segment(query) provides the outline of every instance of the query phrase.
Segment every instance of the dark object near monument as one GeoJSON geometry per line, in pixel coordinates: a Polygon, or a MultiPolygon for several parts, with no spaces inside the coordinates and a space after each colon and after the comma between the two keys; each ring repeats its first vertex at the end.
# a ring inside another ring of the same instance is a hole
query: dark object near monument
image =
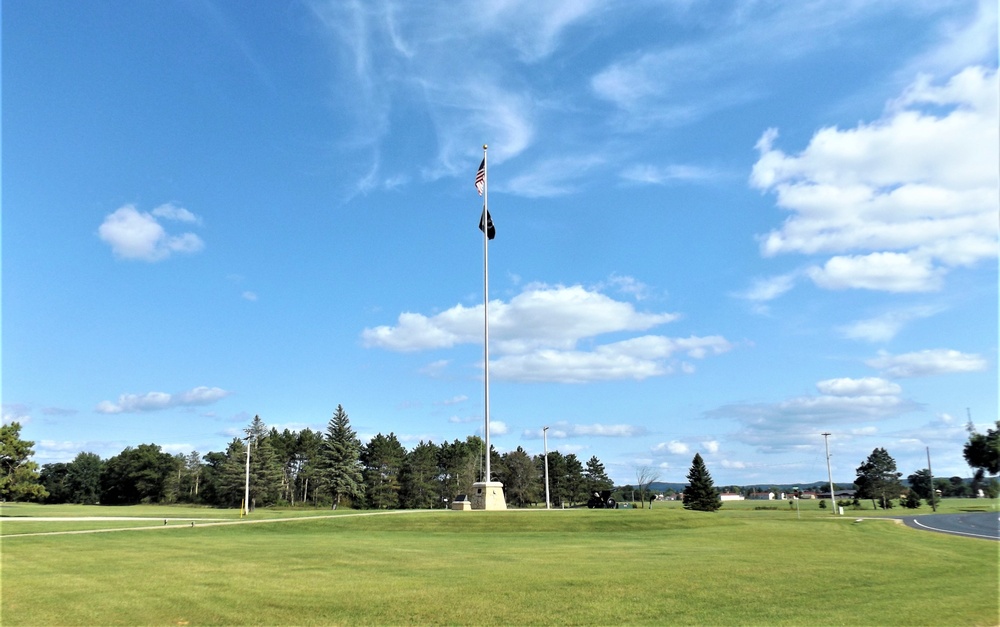
{"type": "Polygon", "coordinates": [[[616,509],[616,501],[611,496],[612,490],[603,490],[599,492],[593,492],[587,503],[587,507],[592,509],[601,508],[616,509]]]}

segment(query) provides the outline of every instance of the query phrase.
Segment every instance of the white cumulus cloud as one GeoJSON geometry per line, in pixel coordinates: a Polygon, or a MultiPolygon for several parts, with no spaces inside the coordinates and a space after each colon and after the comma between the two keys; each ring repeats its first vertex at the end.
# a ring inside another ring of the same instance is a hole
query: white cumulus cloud
{"type": "Polygon", "coordinates": [[[998,118],[1000,114],[996,70],[970,66],[939,85],[922,76],[888,106],[882,118],[850,129],[824,128],[817,132],[803,151],[792,156],[776,148],[777,130],[767,130],[756,145],[761,153],[750,178],[753,186],[775,194],[778,206],[791,213],[782,226],[761,237],[761,251],[766,256],[788,253],[830,256],[824,263],[811,267],[806,274],[820,287],[827,289],[855,288],[894,292],[920,292],[939,289],[948,271],[997,256],[996,208],[1000,202],[995,175],[1000,168],[998,118]]]}
{"type": "MultiPolygon", "coordinates": [[[[678,314],[641,312],[632,303],[616,300],[593,288],[557,286],[531,284],[508,302],[495,301],[490,304],[490,326],[491,346],[498,358],[491,360],[491,374],[498,379],[525,381],[584,382],[600,380],[637,379],[693,370],[693,364],[673,361],[677,355],[698,359],[727,352],[733,346],[722,336],[671,337],[656,335],[646,335],[600,344],[594,338],[604,334],[642,331],[677,320],[678,314]],[[578,347],[584,341],[589,345],[585,350],[578,347]]],[[[479,344],[482,340],[483,307],[458,305],[433,316],[408,312],[399,315],[397,325],[368,328],[361,333],[365,346],[400,351],[412,351],[447,348],[462,344],[479,344]]],[[[608,286],[638,285],[624,277],[614,277],[608,286]]]]}
{"type": "Polygon", "coordinates": [[[190,254],[198,252],[204,248],[204,243],[196,234],[189,232],[174,235],[170,235],[158,219],[178,221],[189,223],[199,223],[200,219],[186,209],[167,204],[156,208],[150,213],[138,211],[133,205],[126,205],[107,215],[98,229],[99,238],[110,246],[114,254],[117,258],[153,262],[163,260],[174,254],[190,254]]]}

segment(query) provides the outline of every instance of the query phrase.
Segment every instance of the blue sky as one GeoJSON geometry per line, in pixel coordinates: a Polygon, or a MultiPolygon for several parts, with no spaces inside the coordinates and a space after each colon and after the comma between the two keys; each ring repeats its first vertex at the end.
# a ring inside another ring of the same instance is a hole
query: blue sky
{"type": "Polygon", "coordinates": [[[717,484],[808,482],[827,478],[823,432],[828,432],[834,480],[847,482],[874,447],[886,447],[905,475],[925,467],[929,446],[935,476],[970,475],[961,455],[968,410],[980,430],[997,418],[998,143],[997,6],[991,1],[633,2],[280,2],[4,2],[2,17],[2,420],[20,421],[40,463],[67,461],[83,450],[108,457],[149,441],[173,453],[220,451],[258,413],[270,427],[323,429],[339,403],[362,438],[392,431],[409,447],[483,432],[481,200],[473,184],[484,144],[489,144],[489,206],[498,234],[490,244],[492,442],[498,450],[542,451],[541,427],[549,426],[549,448],[602,460],[617,483],[634,482],[637,466],[656,466],[663,481],[683,481],[695,451],[702,454],[717,484]]]}

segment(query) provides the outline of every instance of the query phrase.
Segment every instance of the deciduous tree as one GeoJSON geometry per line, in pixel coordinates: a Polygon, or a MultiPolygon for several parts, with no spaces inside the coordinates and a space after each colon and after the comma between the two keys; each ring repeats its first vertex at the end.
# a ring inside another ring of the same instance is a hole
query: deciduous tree
{"type": "Polygon", "coordinates": [[[968,441],[963,448],[963,455],[969,465],[974,468],[980,469],[992,475],[1000,475],[1000,421],[996,421],[996,429],[987,429],[987,434],[981,434],[974,431],[971,433],[968,441]]]}

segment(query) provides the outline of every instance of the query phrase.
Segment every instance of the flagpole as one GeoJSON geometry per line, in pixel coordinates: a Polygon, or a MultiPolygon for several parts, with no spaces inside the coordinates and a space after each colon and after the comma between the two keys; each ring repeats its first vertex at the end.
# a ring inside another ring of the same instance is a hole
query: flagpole
{"type": "Polygon", "coordinates": [[[490,416],[489,367],[489,334],[488,311],[489,296],[488,279],[488,233],[489,229],[488,197],[487,154],[487,145],[483,144],[484,153],[483,160],[484,170],[483,193],[484,202],[483,209],[483,219],[484,269],[484,397],[485,407],[484,411],[485,457],[485,469],[484,482],[491,482],[490,416]]]}

